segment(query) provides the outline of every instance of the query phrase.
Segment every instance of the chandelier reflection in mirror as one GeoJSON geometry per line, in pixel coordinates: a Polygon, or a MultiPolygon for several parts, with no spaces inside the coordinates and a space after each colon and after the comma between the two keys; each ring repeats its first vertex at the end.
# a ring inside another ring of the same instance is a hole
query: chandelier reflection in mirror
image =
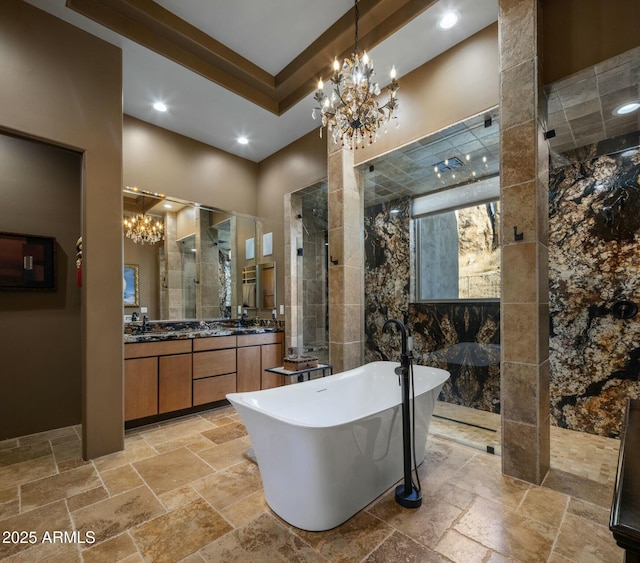
{"type": "Polygon", "coordinates": [[[312,115],[315,120],[320,112],[322,122],[319,135],[322,136],[322,128],[326,126],[334,141],[350,149],[364,148],[365,144],[371,144],[377,140],[379,130],[387,125],[393,119],[398,121],[394,113],[398,106],[396,95],[399,85],[396,79],[396,70],[393,66],[390,74],[391,82],[385,87],[389,94],[388,102],[380,107],[376,98],[380,93],[380,88],[373,78],[375,74],[372,61],[364,51],[361,58],[358,51],[358,23],[359,15],[358,0],[355,0],[355,40],[354,51],[349,58],[344,59],[342,67],[336,57],[333,64],[332,91],[328,97],[323,93],[324,83],[320,79],[314,99],[318,104],[314,109],[312,115]]]}
{"type": "Polygon", "coordinates": [[[144,213],[144,196],[142,199],[142,212],[130,217],[125,217],[123,221],[125,235],[135,243],[140,244],[154,244],[163,239],[163,225],[161,221],[150,216],[144,213]]]}

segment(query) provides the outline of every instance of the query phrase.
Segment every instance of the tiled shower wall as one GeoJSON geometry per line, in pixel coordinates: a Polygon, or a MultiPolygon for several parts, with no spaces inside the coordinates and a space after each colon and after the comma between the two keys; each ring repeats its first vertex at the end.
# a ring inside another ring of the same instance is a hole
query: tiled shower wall
{"type": "MultiPolygon", "coordinates": [[[[619,436],[627,396],[640,399],[640,314],[630,319],[618,319],[613,314],[613,305],[622,298],[640,303],[640,259],[638,247],[640,232],[640,151],[637,147],[640,136],[634,135],[621,140],[602,143],[566,155],[566,165],[550,172],[549,265],[551,321],[550,348],[550,392],[552,424],[580,431],[607,436],[619,436]],[[635,148],[619,149],[634,144],[635,148]]],[[[422,363],[447,369],[453,375],[441,394],[442,400],[499,413],[500,352],[499,302],[410,303],[410,213],[409,200],[366,208],[365,213],[365,316],[366,330],[365,361],[400,358],[400,340],[395,334],[382,334],[382,326],[387,318],[405,319],[414,336],[416,354],[422,363]],[[400,213],[391,213],[391,209],[400,209],[400,213]]]]}
{"type": "Polygon", "coordinates": [[[606,436],[619,436],[627,397],[640,398],[640,316],[622,320],[613,314],[615,302],[623,300],[640,301],[640,277],[638,239],[640,232],[640,151],[637,147],[640,135],[636,134],[584,148],[567,155],[566,166],[553,170],[550,175],[550,304],[551,308],[550,369],[551,417],[558,426],[606,436]]]}
{"type": "Polygon", "coordinates": [[[327,294],[327,231],[310,231],[303,234],[303,312],[303,341],[304,352],[316,357],[322,362],[328,363],[328,336],[327,317],[328,313],[327,294]]]}
{"type": "Polygon", "coordinates": [[[447,369],[451,375],[439,398],[448,402],[494,412],[500,412],[499,394],[500,366],[499,302],[493,301],[470,301],[451,303],[410,303],[410,283],[412,258],[410,226],[410,199],[403,199],[365,209],[365,361],[387,360],[398,361],[400,357],[400,338],[395,334],[382,334],[382,327],[387,319],[394,318],[404,321],[414,337],[414,352],[417,363],[447,369]]]}

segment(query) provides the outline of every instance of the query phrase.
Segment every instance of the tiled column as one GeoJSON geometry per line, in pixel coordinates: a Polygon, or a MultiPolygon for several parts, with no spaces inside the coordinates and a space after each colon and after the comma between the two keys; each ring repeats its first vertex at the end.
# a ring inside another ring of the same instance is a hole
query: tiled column
{"type": "Polygon", "coordinates": [[[177,235],[177,225],[176,214],[169,212],[165,214],[165,255],[166,277],[165,275],[166,287],[164,290],[166,293],[166,302],[168,309],[162,316],[163,319],[179,319],[184,318],[183,311],[182,278],[182,256],[179,245],[176,241],[177,235]]]}
{"type": "Polygon", "coordinates": [[[548,358],[549,336],[548,273],[548,150],[544,136],[544,105],[541,86],[541,15],[538,0],[499,0],[499,13],[501,141],[501,197],[503,212],[502,231],[501,378],[502,434],[502,472],[539,485],[548,471],[550,458],[549,419],[549,367],[548,358]]]}
{"type": "Polygon", "coordinates": [[[364,303],[363,286],[364,264],[363,229],[363,197],[361,185],[356,176],[353,152],[329,143],[328,164],[328,213],[329,243],[329,345],[330,359],[336,373],[362,365],[364,354],[364,303]]]}
{"type": "Polygon", "coordinates": [[[302,246],[303,227],[296,210],[301,210],[301,196],[289,193],[284,196],[285,274],[285,350],[290,347],[297,347],[302,354],[303,339],[302,310],[302,293],[300,289],[302,282],[302,274],[299,270],[302,264],[302,259],[297,254],[297,248],[302,246]]]}

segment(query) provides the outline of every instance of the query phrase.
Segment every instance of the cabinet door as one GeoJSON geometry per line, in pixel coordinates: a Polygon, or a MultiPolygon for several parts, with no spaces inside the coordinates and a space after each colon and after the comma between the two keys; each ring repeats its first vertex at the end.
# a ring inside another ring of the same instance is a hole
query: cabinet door
{"type": "Polygon", "coordinates": [[[237,392],[243,392],[260,390],[261,386],[261,346],[251,346],[237,349],[237,392]]]}
{"type": "Polygon", "coordinates": [[[159,413],[164,413],[192,407],[192,358],[191,354],[185,355],[164,356],[159,358],[159,386],[158,401],[159,413]]]}
{"type": "Polygon", "coordinates": [[[158,413],[158,358],[155,357],[125,360],[125,420],[132,420],[149,416],[154,415],[158,413]]]}
{"type": "Polygon", "coordinates": [[[283,362],[282,344],[271,344],[261,346],[262,389],[264,389],[281,386],[283,383],[283,377],[284,376],[264,371],[269,368],[282,366],[283,362]]]}

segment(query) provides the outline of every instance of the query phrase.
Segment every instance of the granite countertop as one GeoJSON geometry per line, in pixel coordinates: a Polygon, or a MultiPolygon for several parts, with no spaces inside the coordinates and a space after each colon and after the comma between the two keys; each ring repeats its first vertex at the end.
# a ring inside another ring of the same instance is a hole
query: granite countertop
{"type": "Polygon", "coordinates": [[[255,334],[281,332],[283,329],[279,322],[275,321],[272,326],[262,326],[258,325],[248,326],[235,326],[236,322],[217,322],[151,321],[144,325],[140,321],[125,323],[124,343],[136,343],[199,338],[222,336],[255,334]]]}

